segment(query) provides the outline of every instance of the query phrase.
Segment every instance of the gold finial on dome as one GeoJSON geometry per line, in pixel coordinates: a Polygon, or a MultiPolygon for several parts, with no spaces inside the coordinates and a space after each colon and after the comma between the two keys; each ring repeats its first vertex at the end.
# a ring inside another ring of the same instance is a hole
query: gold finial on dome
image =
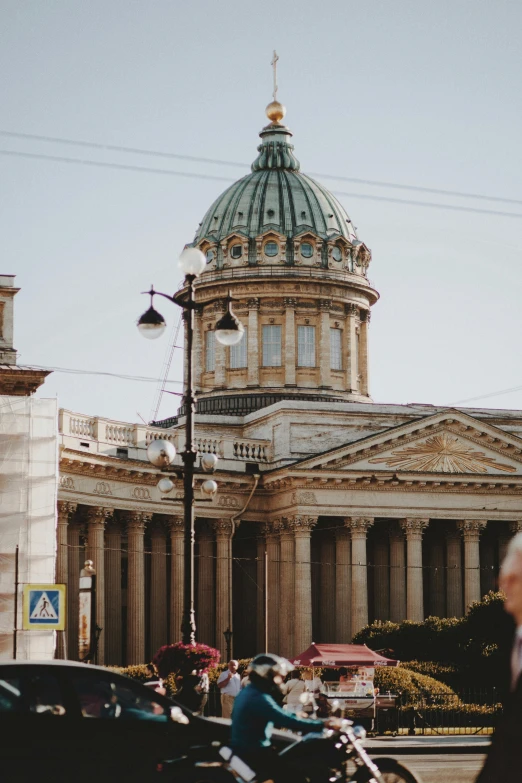
{"type": "Polygon", "coordinates": [[[282,120],[286,113],[286,109],[284,105],[274,100],[266,107],[266,114],[269,120],[274,124],[280,124],[280,120],[282,120]]]}
{"type": "Polygon", "coordinates": [[[284,105],[277,101],[277,95],[278,88],[277,81],[277,64],[279,57],[274,49],[272,62],[271,63],[273,69],[274,88],[273,91],[273,100],[266,108],[266,114],[269,120],[274,124],[279,124],[286,114],[286,109],[284,105]]]}

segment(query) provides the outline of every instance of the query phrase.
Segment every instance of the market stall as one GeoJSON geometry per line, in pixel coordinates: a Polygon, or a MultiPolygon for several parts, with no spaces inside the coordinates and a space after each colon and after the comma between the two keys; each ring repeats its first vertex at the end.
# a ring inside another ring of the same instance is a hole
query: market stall
{"type": "Polygon", "coordinates": [[[339,644],[312,644],[309,648],[290,661],[298,668],[312,668],[312,677],[316,676],[314,669],[342,670],[342,674],[335,679],[323,675],[322,699],[326,699],[328,711],[354,712],[357,718],[370,718],[373,726],[378,698],[374,684],[375,667],[384,666],[398,666],[399,661],[393,660],[371,650],[365,645],[339,644]]]}

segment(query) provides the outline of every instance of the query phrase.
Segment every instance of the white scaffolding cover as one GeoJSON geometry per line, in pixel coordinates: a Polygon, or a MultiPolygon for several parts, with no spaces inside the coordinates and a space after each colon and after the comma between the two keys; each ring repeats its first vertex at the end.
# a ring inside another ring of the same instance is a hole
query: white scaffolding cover
{"type": "Polygon", "coordinates": [[[58,472],[57,403],[55,399],[39,399],[32,397],[0,396],[0,660],[13,658],[15,559],[16,546],[19,545],[19,567],[17,659],[48,659],[54,656],[55,632],[51,630],[22,631],[22,599],[23,585],[29,583],[53,583],[55,578],[56,524],[56,511],[58,472]]]}

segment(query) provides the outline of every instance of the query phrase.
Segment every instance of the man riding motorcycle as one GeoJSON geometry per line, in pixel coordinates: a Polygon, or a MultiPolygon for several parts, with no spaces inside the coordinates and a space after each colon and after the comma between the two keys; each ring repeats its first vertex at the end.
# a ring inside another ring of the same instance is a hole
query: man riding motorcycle
{"type": "Polygon", "coordinates": [[[231,745],[233,751],[258,774],[259,779],[271,778],[277,782],[285,777],[284,761],[271,747],[271,736],[273,728],[286,728],[304,733],[319,732],[332,722],[312,719],[303,719],[284,711],[280,705],[282,700],[281,686],[285,677],[294,667],[288,660],[272,654],[260,654],[255,657],[248,668],[249,684],[241,690],[235,700],[232,716],[231,745]]]}

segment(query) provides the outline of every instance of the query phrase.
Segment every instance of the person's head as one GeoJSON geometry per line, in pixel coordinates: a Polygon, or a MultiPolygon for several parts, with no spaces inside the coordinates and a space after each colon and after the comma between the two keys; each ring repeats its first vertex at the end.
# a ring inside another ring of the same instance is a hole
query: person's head
{"type": "Polygon", "coordinates": [[[508,546],[506,556],[501,566],[499,582],[499,586],[506,596],[504,607],[506,611],[513,616],[517,625],[522,625],[522,533],[518,533],[510,542],[508,546]]]}
{"type": "Polygon", "coordinates": [[[294,669],[290,674],[290,679],[296,679],[296,680],[301,678],[301,674],[299,670],[298,669],[294,669]]]}
{"type": "Polygon", "coordinates": [[[303,672],[303,679],[309,681],[307,680],[312,680],[312,671],[308,669],[304,669],[303,672]]]}
{"type": "Polygon", "coordinates": [[[269,693],[280,693],[282,683],[287,675],[294,670],[293,665],[286,659],[273,654],[263,653],[256,656],[250,664],[247,671],[249,675],[250,682],[260,690],[269,693]]]}
{"type": "Polygon", "coordinates": [[[150,676],[156,676],[157,673],[155,665],[153,663],[149,663],[146,665],[147,675],[150,676]]]}
{"type": "Polygon", "coordinates": [[[238,669],[238,661],[236,660],[230,660],[228,663],[228,670],[233,674],[237,673],[238,669]]]}
{"type": "Polygon", "coordinates": [[[347,669],[343,667],[339,669],[339,676],[340,680],[346,680],[347,678],[347,673],[348,675],[347,669]]]}

